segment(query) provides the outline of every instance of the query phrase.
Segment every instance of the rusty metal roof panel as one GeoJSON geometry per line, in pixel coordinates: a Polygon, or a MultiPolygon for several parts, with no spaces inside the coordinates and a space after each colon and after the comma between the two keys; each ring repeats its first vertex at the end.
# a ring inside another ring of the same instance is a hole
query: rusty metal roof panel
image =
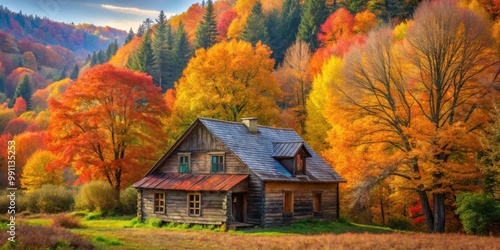
{"type": "Polygon", "coordinates": [[[236,185],[247,178],[249,175],[196,175],[186,174],[168,173],[170,174],[152,175],[148,176],[132,185],[136,188],[150,189],[171,190],[198,191],[228,191],[236,185]]]}

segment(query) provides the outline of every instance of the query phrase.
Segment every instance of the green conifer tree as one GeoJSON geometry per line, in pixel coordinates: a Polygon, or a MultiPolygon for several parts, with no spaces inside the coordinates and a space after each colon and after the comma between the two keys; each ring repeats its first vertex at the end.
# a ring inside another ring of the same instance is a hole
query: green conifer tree
{"type": "Polygon", "coordinates": [[[30,81],[27,75],[24,75],[24,76],[18,85],[15,92],[13,100],[18,99],[16,98],[21,97],[26,101],[28,110],[31,110],[31,104],[32,88],[30,82],[30,81]]]}
{"type": "Polygon", "coordinates": [[[124,43],[124,45],[129,43],[134,37],[135,36],[132,28],[130,28],[130,29],[124,43]]]}
{"type": "Polygon", "coordinates": [[[217,33],[216,24],[217,26],[216,14],[215,16],[212,0],[208,0],[206,6],[205,14],[203,16],[203,20],[201,20],[197,28],[196,33],[196,49],[201,48],[208,49],[216,43],[217,33]]]}
{"type": "Polygon", "coordinates": [[[154,74],[154,55],[151,43],[150,30],[147,30],[143,36],[143,40],[141,45],[137,51],[131,59],[127,65],[127,67],[133,70],[138,70],[146,73],[150,75],[154,74]]]}
{"type": "Polygon", "coordinates": [[[174,43],[174,50],[176,62],[174,82],[178,80],[182,75],[183,70],[184,70],[193,54],[190,46],[188,38],[187,33],[182,22],[180,22],[177,31],[174,43]]]}
{"type": "Polygon", "coordinates": [[[309,44],[312,51],[315,51],[319,46],[317,38],[317,33],[319,32],[320,26],[326,19],[329,13],[326,4],[326,0],[307,0],[303,6],[303,10],[301,16],[301,21],[299,25],[298,36],[299,39],[309,44]]]}
{"type": "Polygon", "coordinates": [[[79,74],[79,68],[78,64],[75,64],[72,70],[70,75],[70,79],[74,80],[78,78],[79,74]]]}
{"type": "Polygon", "coordinates": [[[266,44],[268,43],[268,34],[264,16],[262,10],[262,3],[258,0],[253,6],[251,14],[248,16],[246,24],[242,34],[242,40],[248,41],[254,45],[259,41],[266,44]]]}

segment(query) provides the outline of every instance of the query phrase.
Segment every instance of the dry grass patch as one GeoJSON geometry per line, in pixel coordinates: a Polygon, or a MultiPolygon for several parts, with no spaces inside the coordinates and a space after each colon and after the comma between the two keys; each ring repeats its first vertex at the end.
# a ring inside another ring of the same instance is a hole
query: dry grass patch
{"type": "Polygon", "coordinates": [[[377,249],[472,249],[500,249],[500,238],[471,236],[455,234],[366,234],[347,233],[338,235],[333,234],[311,235],[294,235],[272,236],[249,235],[188,230],[183,231],[177,230],[138,228],[125,228],[127,229],[106,230],[100,229],[92,232],[85,229],[77,230],[81,234],[91,237],[98,235],[105,237],[114,237],[124,244],[113,249],[135,249],[139,248],[148,249],[254,249],[366,249],[372,250],[377,249]]]}

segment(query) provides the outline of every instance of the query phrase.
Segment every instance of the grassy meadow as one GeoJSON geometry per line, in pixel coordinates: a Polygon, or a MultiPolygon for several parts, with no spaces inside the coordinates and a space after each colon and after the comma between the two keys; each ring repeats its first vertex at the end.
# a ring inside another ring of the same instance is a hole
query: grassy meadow
{"type": "MultiPolygon", "coordinates": [[[[55,237],[60,237],[52,247],[34,247],[29,249],[70,249],[74,248],[87,249],[259,249],[500,249],[500,238],[471,236],[460,234],[427,234],[396,231],[387,228],[355,224],[347,222],[331,222],[303,221],[292,226],[267,229],[254,229],[238,231],[227,231],[216,227],[192,226],[181,224],[160,224],[156,221],[149,221],[141,223],[129,216],[101,217],[97,214],[79,213],[64,215],[29,215],[19,219],[19,223],[32,229],[21,228],[17,238],[20,242],[28,240],[23,238],[23,233],[29,234],[30,240],[24,244],[34,244],[45,240],[44,230],[57,230],[49,231],[55,237]],[[69,229],[73,236],[66,235],[69,229]],[[61,225],[70,228],[62,230],[61,225]],[[61,232],[61,236],[55,236],[61,232]]],[[[27,245],[20,243],[16,246],[7,244],[4,236],[0,241],[1,249],[26,249],[27,245]]]]}

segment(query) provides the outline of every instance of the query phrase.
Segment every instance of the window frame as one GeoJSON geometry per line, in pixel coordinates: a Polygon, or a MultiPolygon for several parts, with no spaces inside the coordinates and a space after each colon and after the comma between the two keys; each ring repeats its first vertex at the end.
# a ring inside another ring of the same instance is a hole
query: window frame
{"type": "Polygon", "coordinates": [[[283,208],[282,206],[284,216],[292,216],[294,212],[294,192],[291,190],[284,190],[283,193],[283,208]]]}
{"type": "Polygon", "coordinates": [[[165,192],[154,192],[153,197],[153,212],[156,214],[165,214],[166,212],[166,196],[165,192]],[[157,197],[157,195],[160,196],[161,194],[161,197],[157,197]]]}
{"type": "Polygon", "coordinates": [[[226,160],[225,153],[218,152],[216,153],[211,153],[209,154],[210,158],[210,173],[217,174],[224,174],[226,171],[226,160]],[[218,169],[220,169],[220,164],[222,164],[222,170],[214,171],[214,166],[213,157],[222,157],[222,162],[217,162],[218,166],[218,169]]]}
{"type": "Polygon", "coordinates": [[[201,217],[201,212],[202,198],[201,193],[197,192],[192,192],[187,194],[187,212],[188,216],[199,217],[201,217]],[[198,200],[194,199],[193,201],[190,200],[190,196],[193,195],[194,197],[198,196],[199,198],[198,200]],[[197,208],[195,204],[192,209],[191,207],[191,203],[196,204],[200,204],[199,205],[197,208]],[[191,209],[193,212],[195,213],[191,213],[191,209]],[[197,214],[196,212],[197,210],[197,214]]]}
{"type": "Polygon", "coordinates": [[[293,176],[300,175],[306,175],[306,158],[302,152],[302,150],[296,154],[294,161],[294,167],[293,176]],[[301,169],[303,170],[299,170],[299,163],[300,163],[302,164],[301,169]]]}
{"type": "Polygon", "coordinates": [[[191,153],[178,153],[178,172],[181,173],[191,173],[191,153]],[[188,167],[187,165],[188,171],[186,172],[182,172],[181,169],[181,160],[183,157],[187,157],[187,161],[188,167]]]}

